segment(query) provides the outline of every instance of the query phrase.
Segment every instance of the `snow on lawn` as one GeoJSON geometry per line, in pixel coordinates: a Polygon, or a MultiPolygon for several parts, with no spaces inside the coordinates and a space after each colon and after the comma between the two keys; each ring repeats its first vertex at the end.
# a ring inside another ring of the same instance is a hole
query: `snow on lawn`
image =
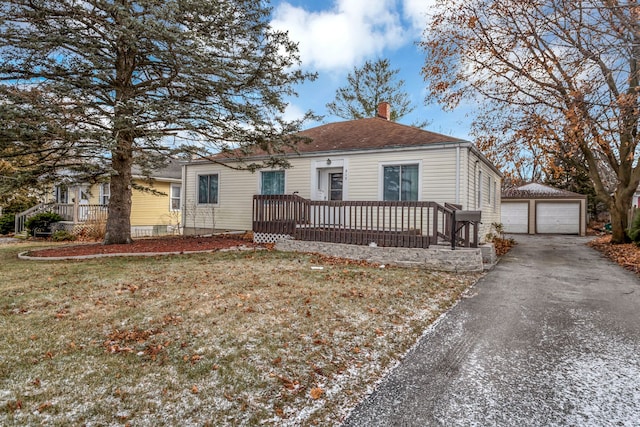
{"type": "Polygon", "coordinates": [[[338,424],[377,382],[400,359],[439,315],[449,308],[480,275],[458,275],[409,269],[385,268],[310,255],[261,251],[251,251],[150,258],[97,259],[78,262],[26,263],[16,260],[10,247],[0,249],[0,266],[4,280],[0,285],[0,319],[4,342],[0,349],[0,425],[50,424],[55,425],[292,425],[338,424]]]}

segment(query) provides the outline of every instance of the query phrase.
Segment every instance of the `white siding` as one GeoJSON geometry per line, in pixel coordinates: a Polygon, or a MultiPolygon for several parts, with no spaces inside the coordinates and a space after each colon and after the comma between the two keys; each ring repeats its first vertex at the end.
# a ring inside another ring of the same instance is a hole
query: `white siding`
{"type": "Polygon", "coordinates": [[[236,171],[220,165],[206,164],[188,165],[184,184],[185,188],[184,213],[183,218],[185,228],[237,230],[246,230],[251,228],[252,195],[259,190],[259,175],[244,171],[236,171]],[[218,173],[218,205],[199,205],[197,198],[198,175],[218,173]]]}
{"type": "Polygon", "coordinates": [[[348,160],[348,192],[350,200],[379,200],[381,192],[380,183],[381,165],[397,162],[413,162],[421,164],[421,189],[420,200],[426,201],[431,200],[451,203],[455,202],[455,149],[447,150],[431,150],[372,153],[343,156],[338,156],[348,160]]]}
{"type": "Polygon", "coordinates": [[[484,241],[486,235],[492,231],[492,223],[501,223],[501,178],[496,172],[481,160],[478,156],[473,153],[469,153],[467,160],[468,167],[466,171],[467,182],[465,187],[466,193],[462,203],[462,209],[475,210],[482,210],[482,217],[479,232],[480,241],[484,241]],[[481,186],[481,190],[477,191],[479,186],[481,186]],[[491,200],[487,197],[491,194],[491,200]],[[477,197],[481,195],[480,201],[477,197]],[[495,191],[494,188],[493,182],[495,182],[495,191]]]}
{"type": "MultiPolygon", "coordinates": [[[[316,189],[312,188],[317,179],[315,165],[326,165],[328,159],[332,159],[331,166],[344,165],[344,181],[346,200],[381,200],[381,165],[397,162],[415,162],[420,164],[421,180],[419,199],[423,201],[435,201],[439,203],[460,203],[463,209],[475,209],[476,180],[473,175],[481,169],[485,180],[489,175],[497,184],[499,198],[500,180],[499,176],[466,148],[459,149],[460,177],[456,180],[456,146],[425,150],[405,150],[334,155],[324,155],[290,158],[291,168],[285,170],[285,190],[288,195],[296,192],[303,198],[313,198],[316,189]],[[460,187],[458,192],[459,200],[456,200],[456,181],[460,187]]],[[[219,230],[250,230],[252,226],[252,196],[260,191],[260,174],[234,170],[220,165],[199,163],[186,165],[184,187],[184,228],[211,229],[215,214],[215,228],[219,230]],[[197,175],[219,173],[219,202],[216,206],[197,205],[197,175]]],[[[500,220],[500,201],[484,201],[480,237],[482,241],[492,223],[500,220]]],[[[488,187],[482,191],[486,196],[488,187]]]]}
{"type": "MultiPolygon", "coordinates": [[[[196,229],[200,232],[205,232],[214,228],[218,230],[250,230],[252,226],[252,197],[260,192],[260,174],[242,170],[236,170],[220,165],[208,163],[195,163],[186,166],[184,186],[184,207],[183,224],[186,229],[196,229]],[[200,175],[217,173],[219,177],[218,205],[201,205],[197,203],[197,177],[200,175]]],[[[302,158],[291,159],[292,168],[285,169],[285,191],[289,194],[297,191],[301,197],[309,198],[309,160],[302,158]]]]}

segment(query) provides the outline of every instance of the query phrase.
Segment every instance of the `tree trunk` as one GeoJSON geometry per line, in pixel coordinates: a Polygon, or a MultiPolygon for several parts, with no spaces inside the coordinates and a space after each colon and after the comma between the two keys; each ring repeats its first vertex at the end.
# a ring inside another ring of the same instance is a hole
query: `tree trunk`
{"type": "MultiPolygon", "coordinates": [[[[135,97],[135,91],[132,77],[136,68],[136,55],[137,51],[134,43],[124,35],[118,38],[116,45],[115,78],[115,99],[113,114],[113,137],[115,145],[111,152],[112,156],[112,173],[110,183],[111,194],[109,202],[108,215],[104,244],[127,244],[132,243],[131,234],[131,221],[133,149],[136,132],[134,121],[135,112],[132,101],[135,97]]],[[[126,28],[126,16],[130,13],[128,0],[120,0],[124,8],[120,11],[122,15],[116,16],[116,23],[126,28]]]]}
{"type": "Polygon", "coordinates": [[[108,209],[108,216],[104,241],[104,245],[115,244],[127,244],[132,243],[130,213],[131,215],[131,198],[132,194],[131,181],[132,174],[131,170],[133,161],[131,148],[133,139],[129,136],[119,138],[118,143],[119,147],[118,151],[113,153],[112,166],[115,173],[111,176],[110,185],[110,197],[108,209]]]}
{"type": "Polygon", "coordinates": [[[628,196],[628,200],[623,200],[625,199],[618,189],[612,198],[612,202],[610,205],[610,210],[612,234],[611,242],[615,244],[620,244],[629,242],[629,240],[626,232],[628,227],[628,209],[631,205],[632,198],[628,196]]]}

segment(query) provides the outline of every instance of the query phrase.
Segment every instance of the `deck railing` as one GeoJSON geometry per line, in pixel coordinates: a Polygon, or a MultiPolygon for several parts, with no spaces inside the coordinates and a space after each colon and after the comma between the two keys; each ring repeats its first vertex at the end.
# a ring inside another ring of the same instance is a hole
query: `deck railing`
{"type": "Polygon", "coordinates": [[[374,243],[379,246],[425,248],[442,242],[452,242],[452,230],[456,230],[455,246],[477,246],[478,240],[477,223],[458,223],[456,227],[452,227],[453,213],[460,206],[452,205],[443,205],[429,201],[313,201],[294,195],[255,195],[253,199],[253,231],[259,233],[290,235],[299,240],[365,245],[374,243]]]}
{"type": "Polygon", "coordinates": [[[94,222],[106,221],[108,210],[108,205],[90,204],[71,204],[49,203],[41,203],[31,208],[16,215],[15,220],[15,232],[20,233],[24,231],[26,221],[31,217],[42,212],[51,212],[60,215],[64,221],[75,223],[83,223],[89,221],[96,221],[94,222]]]}

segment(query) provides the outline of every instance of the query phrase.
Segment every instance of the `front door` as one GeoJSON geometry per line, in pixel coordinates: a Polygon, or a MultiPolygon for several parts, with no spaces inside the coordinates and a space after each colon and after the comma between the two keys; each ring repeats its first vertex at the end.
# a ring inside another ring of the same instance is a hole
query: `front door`
{"type": "Polygon", "coordinates": [[[317,187],[315,200],[343,200],[344,192],[343,167],[333,167],[331,168],[325,168],[317,169],[317,187]]]}
{"type": "MultiPolygon", "coordinates": [[[[344,198],[344,172],[342,167],[326,167],[317,169],[317,183],[316,200],[333,201],[342,201],[344,198]]],[[[317,205],[313,209],[311,215],[315,223],[321,226],[332,226],[345,225],[344,208],[339,206],[317,205]]]]}

